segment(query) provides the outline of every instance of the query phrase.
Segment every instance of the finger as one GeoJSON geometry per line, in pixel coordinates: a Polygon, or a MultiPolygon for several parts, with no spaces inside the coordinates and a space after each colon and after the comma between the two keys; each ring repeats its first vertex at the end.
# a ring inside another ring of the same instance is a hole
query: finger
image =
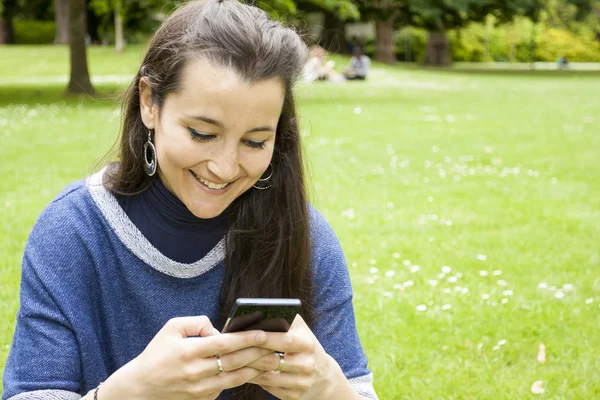
{"type": "Polygon", "coordinates": [[[314,336],[308,327],[307,329],[297,329],[294,331],[291,330],[285,333],[273,332],[266,332],[267,339],[265,343],[260,345],[260,347],[266,348],[274,351],[286,353],[312,353],[314,350],[314,336]]]}
{"type": "Polygon", "coordinates": [[[242,368],[229,372],[209,377],[199,382],[195,387],[194,392],[199,393],[206,393],[219,392],[225,389],[228,389],[243,385],[262,373],[263,372],[247,367],[242,367],[242,368]]]}
{"type": "MultiPolygon", "coordinates": [[[[315,367],[314,359],[307,354],[302,353],[300,354],[285,354],[283,360],[283,365],[281,371],[300,374],[309,375],[314,371],[315,367]]],[[[251,363],[247,366],[264,371],[273,371],[277,370],[280,364],[280,357],[278,353],[272,353],[262,357],[251,363]]]]}
{"type": "Polygon", "coordinates": [[[289,389],[304,391],[310,387],[309,377],[302,375],[284,372],[264,372],[250,380],[249,383],[252,383],[260,385],[271,386],[289,389]]]}
{"type": "Polygon", "coordinates": [[[296,314],[296,315],[290,328],[291,329],[310,329],[306,323],[303,319],[300,314],[296,314]]]}
{"type": "Polygon", "coordinates": [[[257,347],[249,347],[251,348],[242,349],[231,353],[225,354],[220,355],[220,359],[224,370],[226,372],[238,369],[242,367],[247,366],[266,356],[270,354],[275,354],[270,350],[257,347]]]}
{"type": "Polygon", "coordinates": [[[259,331],[247,331],[245,332],[227,333],[200,338],[196,338],[190,337],[186,339],[192,347],[189,354],[194,357],[205,358],[218,355],[231,353],[245,348],[256,347],[264,348],[264,345],[267,339],[265,332],[259,331]]]}
{"type": "MultiPolygon", "coordinates": [[[[186,360],[182,367],[182,372],[186,380],[190,382],[198,382],[203,380],[203,379],[217,375],[221,373],[221,368],[219,368],[219,359],[216,357],[208,357],[210,358],[205,358],[186,360]]],[[[222,368],[222,361],[221,366],[222,368]]]]}
{"type": "MultiPolygon", "coordinates": [[[[247,366],[263,371],[275,371],[279,366],[280,361],[280,357],[278,353],[274,353],[269,350],[263,349],[270,352],[269,354],[262,357],[247,365],[247,366]]],[[[289,357],[285,356],[284,360],[284,369],[287,365],[289,357]]]]}
{"type": "Polygon", "coordinates": [[[206,337],[220,333],[214,328],[208,317],[204,316],[192,316],[190,317],[179,317],[170,319],[163,327],[162,331],[173,334],[177,334],[184,338],[192,336],[199,336],[206,337]]]}

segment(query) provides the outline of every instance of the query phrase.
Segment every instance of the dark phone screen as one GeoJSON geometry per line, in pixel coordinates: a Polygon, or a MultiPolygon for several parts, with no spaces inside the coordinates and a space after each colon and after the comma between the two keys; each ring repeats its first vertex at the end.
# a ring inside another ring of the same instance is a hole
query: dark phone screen
{"type": "Polygon", "coordinates": [[[300,307],[296,306],[266,305],[241,305],[236,307],[234,315],[229,319],[224,328],[223,332],[235,332],[253,330],[262,330],[270,332],[287,332],[299,310],[300,307]]]}

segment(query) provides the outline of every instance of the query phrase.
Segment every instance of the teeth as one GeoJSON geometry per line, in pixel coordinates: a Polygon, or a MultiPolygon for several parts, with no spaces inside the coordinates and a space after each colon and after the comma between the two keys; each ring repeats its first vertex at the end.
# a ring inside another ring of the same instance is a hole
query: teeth
{"type": "Polygon", "coordinates": [[[229,183],[220,184],[214,183],[206,180],[195,174],[195,175],[200,182],[212,189],[220,190],[221,189],[225,188],[228,184],[229,183]]]}

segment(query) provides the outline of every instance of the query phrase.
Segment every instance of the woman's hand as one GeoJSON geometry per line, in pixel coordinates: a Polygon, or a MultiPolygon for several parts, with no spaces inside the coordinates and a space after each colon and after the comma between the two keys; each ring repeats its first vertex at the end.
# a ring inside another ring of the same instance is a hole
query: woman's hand
{"type": "Polygon", "coordinates": [[[221,334],[214,328],[206,316],[174,318],[168,321],[139,356],[112,375],[100,388],[98,398],[103,400],[127,398],[132,399],[157,400],[167,399],[172,400],[193,400],[215,399],[224,389],[236,387],[250,381],[262,372],[247,365],[273,352],[259,347],[266,343],[267,337],[263,331],[255,331],[221,334]],[[224,372],[220,373],[217,358],[218,354],[224,372]],[[128,391],[125,397],[123,391],[126,386],[128,391]],[[129,396],[129,390],[134,392],[129,396]]]}
{"type": "Polygon", "coordinates": [[[284,400],[293,399],[308,399],[312,400],[338,398],[333,394],[337,384],[343,381],[342,385],[349,386],[338,364],[327,354],[303,319],[298,315],[287,333],[266,333],[268,339],[261,347],[278,352],[285,353],[283,367],[280,372],[274,372],[280,366],[280,356],[276,353],[266,355],[247,366],[265,371],[250,380],[250,383],[258,384],[265,390],[277,397],[284,400]]]}

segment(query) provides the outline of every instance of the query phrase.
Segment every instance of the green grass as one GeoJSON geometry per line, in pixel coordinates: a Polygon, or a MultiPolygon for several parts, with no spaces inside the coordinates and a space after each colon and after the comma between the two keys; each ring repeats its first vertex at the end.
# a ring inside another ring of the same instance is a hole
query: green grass
{"type": "MultiPolygon", "coordinates": [[[[325,83],[298,86],[297,90],[313,203],[325,214],[343,243],[353,281],[358,329],[374,375],[376,388],[381,399],[588,399],[600,397],[600,251],[600,157],[599,74],[472,73],[375,66],[368,81],[337,85],[325,83]],[[543,365],[535,361],[540,342],[546,344],[548,361],[543,365]],[[545,394],[536,396],[529,390],[535,380],[544,380],[545,394]],[[565,283],[573,286],[561,299],[556,297],[565,283]],[[439,278],[442,266],[451,266],[451,272],[439,278]],[[419,305],[427,305],[427,311],[416,311],[419,305]],[[544,281],[550,288],[538,288],[544,281]]],[[[14,327],[23,243],[42,208],[69,182],[85,177],[115,141],[119,122],[118,106],[107,97],[85,99],[61,97],[65,84],[27,84],[28,77],[66,75],[65,48],[0,48],[0,78],[4,83],[0,88],[0,315],[0,370],[4,367],[14,327]],[[26,58],[34,49],[39,58],[26,58]]],[[[133,75],[140,57],[138,47],[119,57],[106,49],[92,49],[90,68],[95,75],[133,75]]],[[[104,84],[100,89],[114,94],[119,87],[104,84]]]]}
{"type": "MultiPolygon", "coordinates": [[[[68,46],[33,46],[8,46],[0,47],[0,56],[2,60],[0,67],[0,78],[4,80],[11,78],[69,76],[69,57],[68,46]]],[[[113,47],[88,47],[88,67],[91,75],[105,75],[134,74],[142,60],[142,46],[129,46],[123,54],[117,54],[113,47]]]]}

